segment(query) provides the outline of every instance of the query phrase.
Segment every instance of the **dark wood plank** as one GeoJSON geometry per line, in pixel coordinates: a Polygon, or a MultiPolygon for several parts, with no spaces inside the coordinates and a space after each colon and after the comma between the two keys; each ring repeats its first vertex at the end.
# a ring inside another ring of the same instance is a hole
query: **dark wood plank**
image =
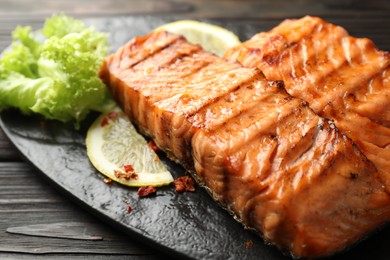
{"type": "Polygon", "coordinates": [[[5,161],[16,161],[21,160],[19,154],[14,146],[5,135],[2,129],[0,127],[0,162],[5,161]]]}
{"type": "MultiPolygon", "coordinates": [[[[341,16],[322,16],[325,20],[343,27],[354,37],[363,37],[372,39],[380,49],[390,51],[390,26],[386,26],[390,23],[390,15],[382,17],[382,16],[345,17],[341,16]]],[[[236,23],[241,23],[241,29],[235,33],[238,33],[242,40],[246,40],[250,36],[262,31],[270,30],[271,29],[285,19],[295,17],[287,15],[282,17],[266,18],[216,18],[209,20],[210,22],[217,21],[223,21],[225,26],[232,22],[236,23]],[[245,33],[246,37],[242,37],[245,33]]],[[[3,22],[3,19],[0,15],[0,22],[2,30],[0,28],[0,52],[11,43],[11,31],[18,25],[25,26],[32,25],[34,30],[37,30],[42,27],[44,20],[41,18],[37,20],[33,23],[31,19],[27,19],[23,20],[14,18],[9,20],[6,27],[3,22]]],[[[170,19],[181,19],[180,16],[175,16],[170,19]]],[[[196,19],[196,17],[186,17],[186,19],[196,19]]]]}
{"type": "Polygon", "coordinates": [[[151,260],[166,259],[170,258],[163,258],[154,256],[146,255],[107,255],[85,254],[60,254],[56,253],[43,255],[34,255],[19,253],[2,253],[0,256],[1,259],[13,259],[28,260],[35,259],[33,260],[40,259],[38,260],[44,259],[53,260],[51,259],[60,260],[121,260],[125,259],[130,260],[151,260]]]}
{"type": "Polygon", "coordinates": [[[309,0],[291,1],[277,0],[269,1],[243,0],[239,1],[233,0],[216,1],[204,0],[164,0],[166,1],[156,0],[141,1],[133,0],[116,0],[108,1],[104,0],[86,1],[69,0],[67,1],[57,1],[37,0],[33,1],[25,0],[3,0],[1,4],[0,17],[24,16],[31,17],[47,16],[54,12],[64,12],[75,16],[118,15],[141,14],[178,14],[195,17],[227,17],[231,18],[238,17],[250,17],[263,18],[291,16],[300,16],[308,14],[323,16],[356,16],[360,17],[365,16],[388,16],[390,9],[390,2],[386,0],[369,1],[353,0],[344,1],[336,0],[321,0],[313,1],[309,0]]]}
{"type": "Polygon", "coordinates": [[[156,259],[155,250],[152,250],[136,241],[132,240],[126,236],[108,226],[86,212],[82,210],[60,194],[41,178],[26,163],[18,162],[1,162],[0,167],[0,235],[1,239],[0,248],[0,259],[2,259],[2,253],[10,253],[15,252],[33,254],[78,254],[82,253],[87,254],[98,255],[102,254],[136,256],[146,256],[156,259]],[[41,224],[66,223],[74,223],[85,224],[85,232],[91,234],[104,238],[98,241],[94,241],[31,236],[7,233],[6,228],[30,225],[41,224]]]}

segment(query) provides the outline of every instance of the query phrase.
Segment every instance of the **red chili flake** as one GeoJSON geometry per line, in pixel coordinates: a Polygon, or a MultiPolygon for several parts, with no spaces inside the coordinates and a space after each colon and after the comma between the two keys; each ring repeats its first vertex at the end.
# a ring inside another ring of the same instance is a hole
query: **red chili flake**
{"type": "Polygon", "coordinates": [[[189,191],[191,192],[195,191],[194,182],[194,180],[189,176],[181,176],[173,182],[176,191],[179,192],[189,191]]]}
{"type": "Polygon", "coordinates": [[[123,178],[127,180],[131,179],[129,178],[137,180],[138,178],[138,174],[136,173],[135,172],[131,165],[125,165],[124,168],[126,172],[121,171],[117,170],[114,170],[114,173],[115,177],[119,178],[123,178]]]}
{"type": "Polygon", "coordinates": [[[110,119],[114,119],[118,117],[118,113],[116,112],[111,112],[108,114],[108,118],[110,119]]]}
{"type": "Polygon", "coordinates": [[[103,127],[109,124],[108,119],[106,118],[104,118],[101,124],[101,127],[103,127]]]}
{"type": "Polygon", "coordinates": [[[161,151],[160,150],[158,146],[156,146],[156,145],[152,140],[148,142],[149,147],[154,151],[157,152],[161,151]]]}
{"type": "Polygon", "coordinates": [[[112,183],[112,179],[108,178],[104,178],[103,182],[104,180],[104,183],[108,184],[111,184],[112,183]]]}
{"type": "Polygon", "coordinates": [[[131,212],[133,209],[129,204],[127,207],[127,213],[131,213],[131,212]]]}
{"type": "Polygon", "coordinates": [[[133,166],[129,164],[130,165],[125,165],[123,166],[126,173],[129,172],[135,173],[133,172],[135,171],[133,167],[133,166]]]}
{"type": "Polygon", "coordinates": [[[250,249],[253,245],[253,241],[252,240],[248,240],[250,241],[247,241],[245,245],[246,249],[250,249]]]}
{"type": "Polygon", "coordinates": [[[119,178],[123,178],[128,179],[130,178],[130,175],[126,173],[116,170],[114,170],[114,173],[115,177],[119,178]]]}
{"type": "Polygon", "coordinates": [[[117,170],[114,170],[114,173],[115,177],[120,178],[122,178],[120,177],[124,174],[123,173],[117,170]]]}
{"type": "Polygon", "coordinates": [[[151,194],[152,194],[156,193],[156,189],[152,186],[143,186],[138,189],[137,194],[141,197],[145,197],[151,194]]]}

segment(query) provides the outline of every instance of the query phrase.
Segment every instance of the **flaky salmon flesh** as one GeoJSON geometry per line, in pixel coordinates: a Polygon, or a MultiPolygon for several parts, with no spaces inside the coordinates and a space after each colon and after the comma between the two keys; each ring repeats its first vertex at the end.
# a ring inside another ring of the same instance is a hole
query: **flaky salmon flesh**
{"type": "Polygon", "coordinates": [[[333,120],[338,128],[344,132],[375,165],[389,192],[390,190],[390,53],[378,50],[372,41],[368,39],[351,37],[344,28],[329,23],[319,18],[307,16],[301,19],[285,21],[268,32],[259,33],[243,44],[228,51],[224,57],[231,59],[236,59],[246,67],[258,67],[265,75],[268,80],[283,80],[286,89],[289,94],[307,101],[310,107],[319,115],[333,120]]]}
{"type": "Polygon", "coordinates": [[[152,138],[158,147],[167,153],[169,157],[184,166],[210,194],[217,201],[246,227],[255,230],[268,242],[296,257],[317,257],[331,255],[354,243],[373,230],[387,222],[390,217],[390,197],[374,166],[345,135],[341,134],[333,122],[322,118],[315,114],[302,99],[292,97],[285,91],[280,81],[267,81],[258,68],[247,68],[236,62],[231,62],[206,52],[200,46],[190,44],[181,36],[159,31],[132,40],[106,59],[100,71],[100,75],[121,107],[142,133],[152,138]]]}

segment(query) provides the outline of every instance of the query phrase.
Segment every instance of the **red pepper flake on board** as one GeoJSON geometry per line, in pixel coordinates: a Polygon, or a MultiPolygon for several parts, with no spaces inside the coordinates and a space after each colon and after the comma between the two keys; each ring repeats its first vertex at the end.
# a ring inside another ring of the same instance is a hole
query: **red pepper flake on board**
{"type": "Polygon", "coordinates": [[[112,182],[112,179],[108,178],[105,178],[103,179],[104,183],[109,184],[113,183],[112,182]]]}
{"type": "Polygon", "coordinates": [[[250,241],[247,241],[245,245],[246,249],[250,249],[253,245],[253,241],[252,240],[248,240],[250,241]]]}
{"type": "Polygon", "coordinates": [[[152,186],[143,186],[139,188],[137,192],[138,196],[143,197],[145,197],[151,194],[152,194],[156,193],[156,189],[152,186]]]}
{"type": "Polygon", "coordinates": [[[148,143],[149,146],[153,151],[158,152],[160,151],[159,147],[157,146],[156,145],[151,139],[148,143]]]}
{"type": "Polygon", "coordinates": [[[179,192],[189,191],[191,192],[195,191],[194,182],[194,180],[189,176],[181,176],[173,182],[176,191],[179,192]]]}
{"type": "Polygon", "coordinates": [[[130,212],[134,209],[129,205],[127,205],[127,213],[132,213],[130,212]]]}
{"type": "Polygon", "coordinates": [[[107,117],[106,119],[105,117],[101,123],[101,127],[103,127],[109,124],[107,117]]]}

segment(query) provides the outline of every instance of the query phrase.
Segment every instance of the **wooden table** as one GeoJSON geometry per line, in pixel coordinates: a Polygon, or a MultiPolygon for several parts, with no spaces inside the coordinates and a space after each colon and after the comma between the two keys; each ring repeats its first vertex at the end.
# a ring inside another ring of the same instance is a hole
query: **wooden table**
{"type": "MultiPolygon", "coordinates": [[[[151,248],[127,237],[83,210],[48,184],[29,164],[25,162],[0,129],[0,258],[39,259],[59,258],[68,259],[164,259],[164,253],[151,248]],[[46,237],[29,236],[9,233],[11,227],[25,227],[33,224],[70,225],[72,230],[84,231],[88,234],[95,234],[105,239],[97,241],[65,239],[46,237]]],[[[0,0],[0,51],[10,44],[10,32],[18,25],[30,25],[36,30],[43,24],[44,18],[61,11],[79,18],[121,15],[148,15],[171,16],[186,18],[214,18],[258,21],[270,18],[276,23],[286,18],[299,17],[309,14],[331,19],[347,28],[352,35],[372,38],[381,49],[390,50],[390,2],[385,0],[377,1],[341,0],[317,1],[304,0],[298,1],[288,1],[278,0],[266,1],[244,0],[239,1],[229,0],[221,1],[199,0],[169,0],[164,1],[156,0],[149,1],[121,0],[90,0],[86,1],[68,0],[63,2],[43,0],[28,1],[24,0],[0,0]]]]}

